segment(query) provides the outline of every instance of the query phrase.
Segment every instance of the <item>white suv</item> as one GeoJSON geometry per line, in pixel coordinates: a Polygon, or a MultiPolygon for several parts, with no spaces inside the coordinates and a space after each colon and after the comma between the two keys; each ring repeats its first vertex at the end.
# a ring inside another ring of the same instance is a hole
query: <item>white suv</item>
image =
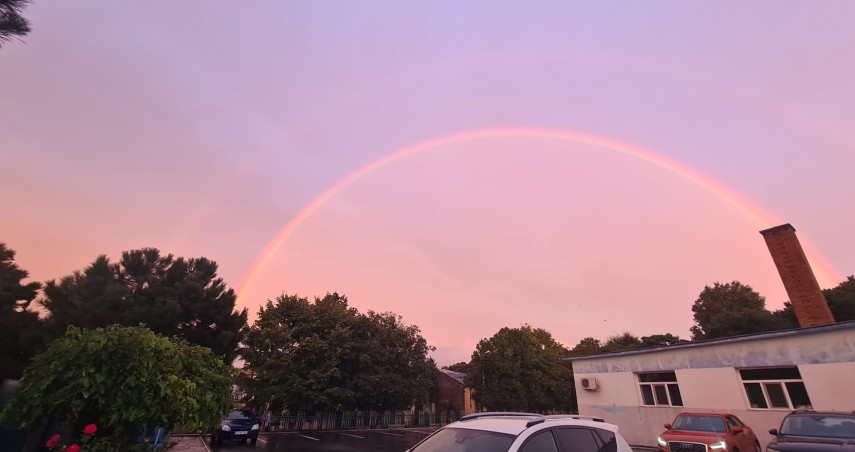
{"type": "Polygon", "coordinates": [[[409,452],[632,452],[628,444],[618,432],[618,427],[612,424],[605,423],[603,419],[576,415],[544,415],[525,413],[509,413],[487,412],[464,416],[460,421],[448,425],[438,430],[411,448],[409,452]]]}

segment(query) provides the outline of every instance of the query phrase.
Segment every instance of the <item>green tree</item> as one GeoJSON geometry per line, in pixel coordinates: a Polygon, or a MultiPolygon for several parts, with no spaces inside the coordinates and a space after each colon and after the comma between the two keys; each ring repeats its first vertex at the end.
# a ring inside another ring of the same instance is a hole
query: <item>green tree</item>
{"type": "Polygon", "coordinates": [[[37,356],[24,373],[23,385],[0,416],[2,420],[22,426],[46,417],[68,425],[76,432],[82,431],[84,425],[95,423],[98,427],[98,437],[109,438],[114,447],[126,450],[140,425],[172,427],[178,423],[188,430],[207,429],[217,424],[222,416],[231,406],[231,369],[213,355],[209,349],[190,345],[182,340],[171,340],[155,334],[146,328],[112,326],[105,329],[86,330],[70,327],[66,335],[50,344],[45,352],[37,356]]]}
{"type": "Polygon", "coordinates": [[[105,256],[98,257],[89,267],[56,281],[46,283],[41,303],[49,313],[47,324],[57,334],[62,334],[68,326],[95,328],[115,324],[130,326],[145,325],[153,331],[164,336],[182,338],[191,343],[210,348],[228,364],[234,359],[247,322],[247,311],[235,312],[236,295],[217,275],[217,263],[205,258],[176,258],[170,254],[164,256],[154,247],[122,252],[120,261],[114,264],[105,256]]]}
{"type": "Polygon", "coordinates": [[[836,321],[839,322],[855,320],[855,275],[849,275],[847,279],[834,288],[823,290],[823,294],[827,301],[830,309],[836,321]]]}
{"type": "MultiPolygon", "coordinates": [[[[855,276],[851,275],[836,287],[822,290],[823,295],[835,320],[839,322],[855,320],[855,276]]],[[[778,324],[779,329],[799,328],[799,324],[791,303],[787,301],[782,309],[773,312],[778,324]]]]}
{"type": "Polygon", "coordinates": [[[14,261],[15,251],[8,248],[5,243],[0,243],[0,364],[0,379],[18,379],[34,355],[43,350],[48,339],[43,324],[37,313],[28,310],[30,303],[34,300],[41,285],[37,282],[22,283],[28,276],[28,272],[20,268],[14,261]]]}
{"type": "Polygon", "coordinates": [[[459,362],[445,367],[444,368],[465,374],[469,373],[471,371],[471,367],[470,363],[463,362],[459,362]]]}
{"type": "Polygon", "coordinates": [[[748,286],[736,281],[724,284],[717,282],[711,287],[707,285],[692,306],[695,324],[691,329],[693,340],[713,339],[775,330],[778,323],[772,313],[765,308],[765,298],[748,286]]]}
{"type": "Polygon", "coordinates": [[[23,9],[31,0],[0,0],[0,47],[14,36],[23,36],[31,31],[28,21],[22,15],[23,9]]]}
{"type": "Polygon", "coordinates": [[[257,319],[248,333],[241,351],[248,377],[244,382],[248,394],[257,405],[269,404],[274,411],[287,407],[293,410],[370,409],[376,410],[401,409],[426,402],[435,382],[437,368],[428,353],[433,350],[421,336],[418,327],[404,325],[401,318],[391,313],[380,314],[370,311],[364,315],[348,305],[346,297],[333,293],[310,301],[306,298],[284,294],[261,308],[257,319]]]}
{"type": "Polygon", "coordinates": [[[525,325],[519,328],[502,328],[493,336],[478,343],[471,360],[471,371],[465,378],[466,384],[474,389],[473,397],[482,405],[492,410],[507,411],[533,411],[544,412],[556,410],[566,412],[573,409],[575,397],[571,368],[562,361],[568,351],[545,330],[525,325]]]}
{"type": "Polygon", "coordinates": [[[640,348],[646,348],[668,346],[688,342],[670,333],[664,334],[656,334],[649,336],[645,336],[641,337],[641,341],[640,348]]]}
{"type": "Polygon", "coordinates": [[[636,336],[628,332],[623,332],[623,333],[611,336],[607,339],[603,345],[602,350],[603,353],[613,353],[633,350],[641,347],[642,341],[636,336]]]}
{"type": "Polygon", "coordinates": [[[569,355],[576,357],[594,355],[602,353],[602,346],[599,340],[592,337],[585,337],[578,344],[569,351],[569,355]]]}

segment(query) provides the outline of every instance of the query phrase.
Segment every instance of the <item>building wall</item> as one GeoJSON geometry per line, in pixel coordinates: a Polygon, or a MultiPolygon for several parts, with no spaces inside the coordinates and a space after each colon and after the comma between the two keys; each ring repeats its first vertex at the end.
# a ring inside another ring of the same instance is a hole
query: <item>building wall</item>
{"type": "Polygon", "coordinates": [[[777,428],[788,409],[752,409],[746,396],[739,369],[790,366],[797,365],[814,410],[851,411],[855,406],[855,385],[851,384],[851,376],[855,374],[855,323],[813,329],[704,343],[670,347],[648,351],[591,357],[573,361],[580,414],[599,416],[619,426],[622,434],[631,444],[655,446],[657,437],[678,413],[686,411],[705,412],[728,412],[734,414],[754,429],[763,447],[772,439],[768,432],[769,428],[777,428]],[[637,372],[675,371],[683,403],[682,407],[643,406],[637,372]],[[599,391],[585,391],[579,383],[582,377],[596,377],[599,383],[599,391]]]}
{"type": "Polygon", "coordinates": [[[458,382],[445,374],[441,374],[439,385],[440,406],[454,409],[460,411],[465,411],[465,387],[458,382]]]}

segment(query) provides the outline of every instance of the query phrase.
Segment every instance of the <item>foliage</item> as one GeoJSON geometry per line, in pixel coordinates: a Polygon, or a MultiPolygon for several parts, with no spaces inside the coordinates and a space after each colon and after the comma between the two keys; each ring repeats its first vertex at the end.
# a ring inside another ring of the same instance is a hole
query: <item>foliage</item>
{"type": "MultiPolygon", "coordinates": [[[[73,442],[69,444],[64,444],[60,434],[55,434],[47,441],[45,445],[49,451],[72,452],[116,452],[119,446],[109,438],[102,437],[100,434],[96,438],[97,430],[97,424],[88,424],[83,429],[79,438],[78,442],[73,442]]],[[[144,447],[133,447],[131,449],[144,450],[144,447]]]]}
{"type": "Polygon", "coordinates": [[[36,296],[38,290],[41,286],[39,282],[22,283],[28,276],[28,272],[20,268],[14,261],[15,252],[7,247],[4,243],[0,243],[0,364],[0,381],[7,378],[14,379],[20,378],[22,372],[33,356],[44,349],[47,339],[43,323],[39,318],[37,313],[28,310],[29,305],[36,296]]]}
{"type": "Polygon", "coordinates": [[[663,334],[656,334],[639,338],[627,332],[621,334],[612,336],[608,338],[605,344],[601,344],[599,340],[589,337],[582,339],[574,348],[569,351],[569,356],[578,357],[608,353],[612,353],[638,349],[666,346],[687,342],[674,335],[669,333],[663,334]]]}
{"type": "Polygon", "coordinates": [[[602,346],[599,340],[592,337],[585,337],[578,344],[569,351],[569,355],[575,357],[594,355],[602,353],[602,346]]]}
{"type": "Polygon", "coordinates": [[[348,305],[346,297],[333,292],[310,303],[308,299],[284,294],[260,309],[258,318],[247,334],[241,354],[246,363],[243,384],[253,402],[259,405],[268,404],[273,411],[287,407],[293,410],[330,410],[355,408],[376,410],[401,409],[426,402],[435,383],[436,365],[427,354],[433,350],[421,336],[418,327],[403,325],[401,318],[392,313],[379,314],[371,311],[364,315],[348,305]]]}
{"type": "Polygon", "coordinates": [[[221,416],[231,407],[230,368],[214,356],[209,349],[190,345],[182,340],[171,340],[155,334],[146,328],[111,326],[105,329],[86,330],[70,327],[66,335],[50,344],[45,352],[37,356],[24,373],[21,388],[3,412],[0,418],[23,426],[44,417],[68,424],[79,432],[87,424],[97,424],[99,432],[115,444],[128,443],[141,425],[172,427],[179,423],[188,430],[208,428],[218,423],[221,416]]]}
{"type": "Polygon", "coordinates": [[[765,308],[765,299],[750,287],[737,281],[724,284],[715,281],[713,287],[706,286],[694,303],[692,309],[694,316],[695,324],[691,329],[693,340],[699,340],[720,338],[771,331],[776,329],[777,323],[775,316],[765,308]]]}
{"type": "Polygon", "coordinates": [[[823,290],[823,294],[827,301],[830,309],[836,321],[841,322],[855,320],[855,275],[849,275],[847,279],[834,288],[823,290]]]}
{"type": "MultiPolygon", "coordinates": [[[[855,276],[849,275],[847,279],[834,288],[822,290],[823,295],[836,322],[841,322],[855,320],[855,276]]],[[[778,329],[785,329],[798,328],[799,324],[793,308],[791,302],[787,301],[782,309],[772,312],[778,323],[778,329]]]]}
{"type": "Polygon", "coordinates": [[[21,15],[24,8],[31,0],[0,0],[0,47],[14,36],[23,36],[31,31],[28,20],[21,15]]]}
{"type": "Polygon", "coordinates": [[[636,336],[628,332],[625,332],[617,335],[610,336],[603,345],[602,349],[602,353],[615,353],[637,349],[641,347],[642,341],[636,336]]]}
{"type": "Polygon", "coordinates": [[[575,396],[571,369],[561,361],[567,353],[562,345],[553,339],[550,333],[542,329],[525,325],[519,328],[502,328],[492,337],[479,342],[472,356],[470,373],[465,377],[466,384],[474,389],[473,396],[479,403],[491,410],[506,411],[535,411],[544,412],[553,410],[568,411],[572,409],[575,396]]]}
{"type": "Polygon", "coordinates": [[[669,333],[664,334],[656,334],[649,336],[645,336],[641,337],[641,341],[640,348],[644,348],[659,347],[679,344],[689,342],[669,333]]]}
{"type": "Polygon", "coordinates": [[[460,362],[444,367],[444,368],[465,374],[469,373],[471,370],[471,364],[464,362],[460,362]]]}
{"type": "Polygon", "coordinates": [[[205,258],[176,258],[169,254],[164,256],[154,247],[122,252],[121,260],[113,265],[106,256],[100,256],[87,268],[56,281],[46,283],[41,303],[49,312],[48,324],[56,334],[61,334],[69,326],[95,328],[115,324],[130,326],[144,325],[159,334],[170,337],[178,337],[195,344],[210,348],[228,364],[234,359],[247,321],[247,311],[234,312],[236,295],[217,275],[217,263],[205,258]]]}

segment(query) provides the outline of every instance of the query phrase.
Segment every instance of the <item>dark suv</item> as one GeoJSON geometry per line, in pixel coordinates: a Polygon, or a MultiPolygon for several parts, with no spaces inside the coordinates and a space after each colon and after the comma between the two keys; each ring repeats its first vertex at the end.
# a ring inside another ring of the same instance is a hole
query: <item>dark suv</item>
{"type": "Polygon", "coordinates": [[[779,451],[794,452],[809,451],[813,452],[834,451],[855,451],[855,413],[803,411],[796,411],[787,415],[783,420],[779,429],[772,429],[768,432],[776,437],[767,447],[767,451],[779,451]]]}
{"type": "Polygon", "coordinates": [[[217,445],[226,440],[237,440],[245,443],[249,441],[253,447],[256,444],[261,424],[261,420],[248,410],[235,410],[224,416],[219,427],[212,432],[211,437],[211,443],[217,445]]]}

